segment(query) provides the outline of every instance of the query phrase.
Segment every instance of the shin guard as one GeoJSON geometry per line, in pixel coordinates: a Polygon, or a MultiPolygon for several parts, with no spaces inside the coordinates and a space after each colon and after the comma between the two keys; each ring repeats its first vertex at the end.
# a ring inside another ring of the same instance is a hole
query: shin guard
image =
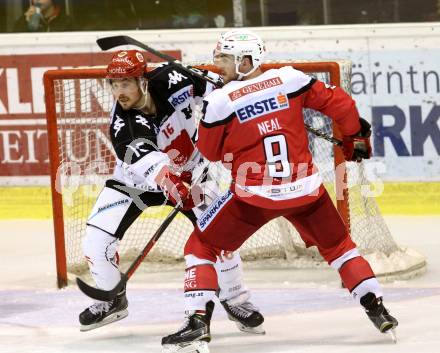
{"type": "Polygon", "coordinates": [[[248,292],[243,280],[242,262],[238,251],[230,252],[223,251],[215,264],[215,268],[218,277],[219,293],[218,294],[220,301],[228,300],[236,297],[244,293],[248,292]]]}
{"type": "Polygon", "coordinates": [[[382,296],[382,291],[380,286],[369,263],[361,256],[357,256],[345,262],[339,269],[339,273],[344,286],[349,290],[353,297],[355,299],[359,301],[362,296],[369,292],[375,293],[378,297],[382,296]]]}
{"type": "Polygon", "coordinates": [[[203,264],[190,267],[186,269],[184,285],[185,307],[185,311],[189,312],[203,310],[206,308],[206,303],[213,299],[218,288],[217,275],[213,265],[209,264],[203,264]]]}
{"type": "Polygon", "coordinates": [[[98,288],[109,290],[114,288],[121,278],[118,263],[119,262],[117,250],[119,245],[119,240],[112,236],[95,227],[87,226],[86,231],[86,235],[83,241],[83,250],[89,266],[90,272],[98,288]]]}

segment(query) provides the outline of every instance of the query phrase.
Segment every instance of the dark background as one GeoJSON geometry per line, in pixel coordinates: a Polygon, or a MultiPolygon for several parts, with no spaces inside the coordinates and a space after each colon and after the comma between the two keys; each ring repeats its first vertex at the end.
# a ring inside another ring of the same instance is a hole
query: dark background
{"type": "MultiPolygon", "coordinates": [[[[258,26],[303,25],[379,23],[440,21],[440,0],[320,0],[243,0],[245,7],[245,17],[244,26],[258,26]]],[[[73,20],[74,30],[80,31],[144,29],[208,28],[216,27],[214,19],[218,14],[225,18],[225,27],[234,27],[232,0],[102,0],[98,1],[84,0],[57,0],[60,4],[67,5],[67,11],[73,20]]],[[[13,32],[13,22],[29,7],[29,0],[0,0],[0,32],[13,32]]]]}

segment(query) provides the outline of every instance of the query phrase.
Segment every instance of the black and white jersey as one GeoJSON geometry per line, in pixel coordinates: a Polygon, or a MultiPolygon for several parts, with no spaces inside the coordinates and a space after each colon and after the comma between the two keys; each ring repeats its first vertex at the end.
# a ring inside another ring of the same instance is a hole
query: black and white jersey
{"type": "Polygon", "coordinates": [[[158,146],[162,151],[167,152],[171,160],[175,167],[186,169],[185,166],[190,162],[197,162],[200,158],[199,153],[195,150],[196,126],[195,114],[196,106],[201,104],[203,98],[214,89],[213,85],[202,79],[189,74],[180,68],[172,64],[165,64],[147,74],[148,84],[148,90],[156,106],[159,129],[157,140],[158,146]]]}
{"type": "Polygon", "coordinates": [[[136,186],[151,191],[159,191],[154,180],[156,174],[164,164],[169,163],[168,156],[158,149],[156,140],[158,129],[156,125],[156,118],[152,115],[148,115],[136,109],[124,110],[117,101],[115,103],[112,112],[109,130],[110,137],[116,157],[116,165],[113,177],[119,180],[130,186],[136,186]]]}
{"type": "Polygon", "coordinates": [[[141,187],[150,191],[159,191],[154,180],[157,174],[164,165],[170,165],[178,170],[191,170],[201,159],[200,153],[195,149],[196,126],[195,115],[196,106],[202,102],[203,97],[213,90],[213,85],[189,74],[178,67],[171,64],[167,64],[159,67],[147,74],[148,84],[148,91],[154,102],[156,109],[156,115],[148,115],[136,109],[124,111],[117,101],[114,105],[111,116],[110,133],[111,141],[117,157],[117,162],[114,177],[131,186],[141,187]]]}
{"type": "Polygon", "coordinates": [[[154,115],[148,115],[136,109],[124,110],[117,101],[113,108],[111,122],[109,130],[111,140],[113,147],[118,159],[130,164],[134,163],[141,159],[152,151],[157,150],[157,144],[156,137],[158,130],[154,115]]]}

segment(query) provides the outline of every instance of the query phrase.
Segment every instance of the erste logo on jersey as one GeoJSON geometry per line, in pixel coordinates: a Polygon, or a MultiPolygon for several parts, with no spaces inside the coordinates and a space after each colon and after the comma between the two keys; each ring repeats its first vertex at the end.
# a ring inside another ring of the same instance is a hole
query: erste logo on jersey
{"type": "Polygon", "coordinates": [[[258,100],[249,100],[245,101],[240,104],[235,106],[235,111],[240,123],[243,123],[258,117],[274,112],[290,108],[289,107],[289,101],[286,94],[282,92],[274,93],[270,92],[272,93],[260,96],[258,100]]]}
{"type": "Polygon", "coordinates": [[[193,97],[194,96],[194,92],[193,85],[190,85],[183,88],[171,95],[168,99],[170,103],[176,110],[180,108],[179,106],[187,102],[187,100],[193,97]]]}

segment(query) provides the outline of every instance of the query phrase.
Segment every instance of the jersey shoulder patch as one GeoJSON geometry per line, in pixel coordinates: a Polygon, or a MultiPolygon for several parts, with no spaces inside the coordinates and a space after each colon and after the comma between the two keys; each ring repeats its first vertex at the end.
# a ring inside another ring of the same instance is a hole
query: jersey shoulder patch
{"type": "Polygon", "coordinates": [[[155,89],[168,90],[171,92],[176,92],[182,87],[193,83],[191,79],[191,75],[183,70],[179,67],[170,63],[171,64],[164,65],[157,68],[147,74],[147,79],[149,83],[149,87],[155,89]]]}

